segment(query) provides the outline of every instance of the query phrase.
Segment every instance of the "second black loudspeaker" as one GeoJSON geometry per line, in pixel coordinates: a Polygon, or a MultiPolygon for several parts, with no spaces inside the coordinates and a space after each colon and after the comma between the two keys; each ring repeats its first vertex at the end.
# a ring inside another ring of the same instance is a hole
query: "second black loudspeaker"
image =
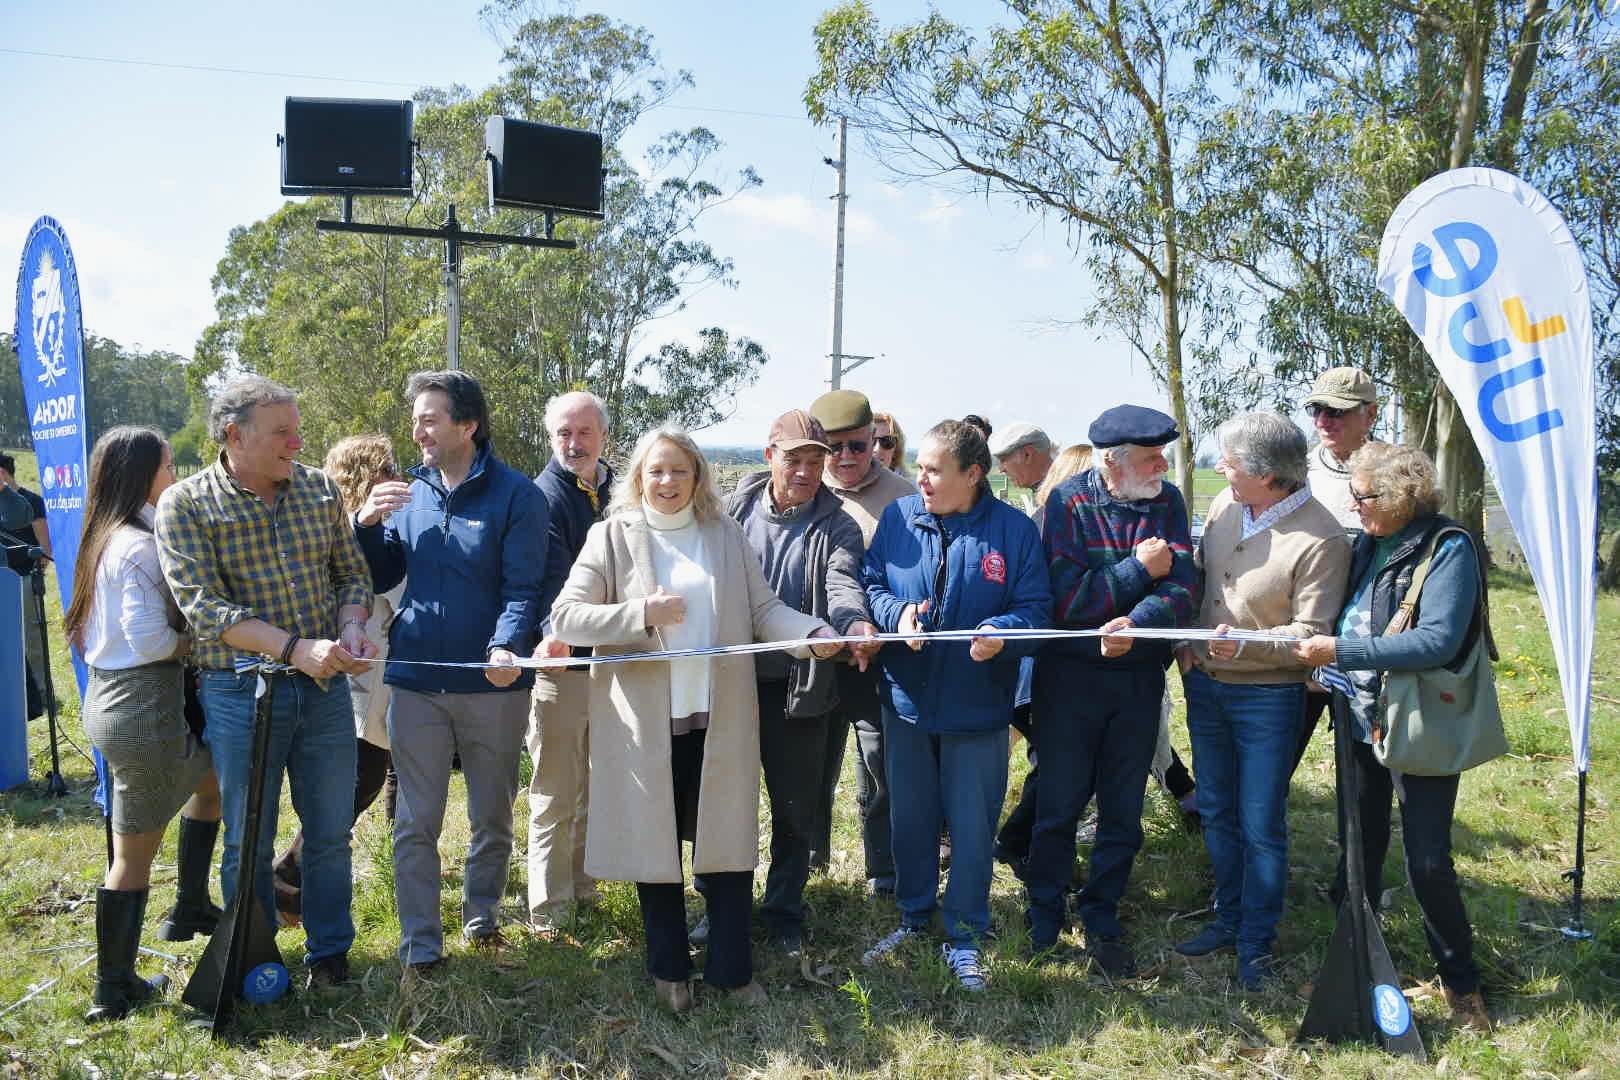
{"type": "Polygon", "coordinates": [[[602,216],[603,178],[603,144],[599,133],[503,117],[490,117],[486,124],[485,139],[489,169],[490,205],[546,210],[592,217],[602,216]]]}

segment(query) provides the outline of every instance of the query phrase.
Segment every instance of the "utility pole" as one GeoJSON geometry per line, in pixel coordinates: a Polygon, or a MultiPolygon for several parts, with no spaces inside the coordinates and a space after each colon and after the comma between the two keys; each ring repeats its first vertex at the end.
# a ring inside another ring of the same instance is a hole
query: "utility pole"
{"type": "Polygon", "coordinates": [[[834,391],[840,388],[843,370],[842,332],[847,192],[847,118],[839,116],[836,138],[837,159],[823,159],[837,171],[836,212],[836,231],[830,362],[830,386],[834,391]]]}

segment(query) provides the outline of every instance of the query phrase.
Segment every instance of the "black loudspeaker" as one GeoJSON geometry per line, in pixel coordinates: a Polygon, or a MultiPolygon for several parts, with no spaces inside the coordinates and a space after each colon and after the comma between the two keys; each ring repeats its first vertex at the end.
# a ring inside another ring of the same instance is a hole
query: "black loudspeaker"
{"type": "Polygon", "coordinates": [[[412,196],[412,101],[287,97],[285,109],[285,135],[281,138],[282,162],[281,192],[285,195],[333,194],[412,196]]]}
{"type": "Polygon", "coordinates": [[[603,144],[598,133],[502,117],[490,117],[485,128],[486,157],[489,163],[489,193],[491,206],[506,206],[545,210],[598,218],[602,216],[603,182],[603,144]]]}

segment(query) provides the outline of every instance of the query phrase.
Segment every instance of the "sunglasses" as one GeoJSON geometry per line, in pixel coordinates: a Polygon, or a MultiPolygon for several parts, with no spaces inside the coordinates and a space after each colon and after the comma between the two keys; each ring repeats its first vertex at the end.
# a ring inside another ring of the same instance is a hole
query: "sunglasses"
{"type": "Polygon", "coordinates": [[[1350,408],[1335,408],[1317,403],[1312,403],[1307,405],[1305,410],[1313,419],[1324,416],[1331,419],[1340,419],[1359,410],[1361,406],[1350,408]]]}
{"type": "Polygon", "coordinates": [[[866,453],[871,444],[868,440],[850,440],[828,443],[828,449],[835,456],[842,454],[847,446],[850,452],[856,454],[866,453]]]}
{"type": "Polygon", "coordinates": [[[882,435],[875,438],[876,445],[885,450],[892,450],[896,448],[898,444],[898,437],[891,435],[882,435]]]}

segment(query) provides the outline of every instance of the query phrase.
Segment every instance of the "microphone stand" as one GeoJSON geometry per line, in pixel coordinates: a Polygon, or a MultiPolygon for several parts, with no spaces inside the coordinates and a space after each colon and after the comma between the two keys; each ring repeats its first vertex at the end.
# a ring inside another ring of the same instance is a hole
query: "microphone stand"
{"type": "Polygon", "coordinates": [[[58,705],[51,668],[43,564],[48,557],[40,547],[25,541],[15,533],[0,528],[0,541],[4,542],[8,566],[20,573],[17,564],[27,565],[26,575],[31,579],[34,600],[33,613],[39,635],[43,663],[39,675],[42,679],[47,711],[51,766],[46,779],[46,797],[64,797],[69,793],[60,771],[58,736],[58,705]]]}

